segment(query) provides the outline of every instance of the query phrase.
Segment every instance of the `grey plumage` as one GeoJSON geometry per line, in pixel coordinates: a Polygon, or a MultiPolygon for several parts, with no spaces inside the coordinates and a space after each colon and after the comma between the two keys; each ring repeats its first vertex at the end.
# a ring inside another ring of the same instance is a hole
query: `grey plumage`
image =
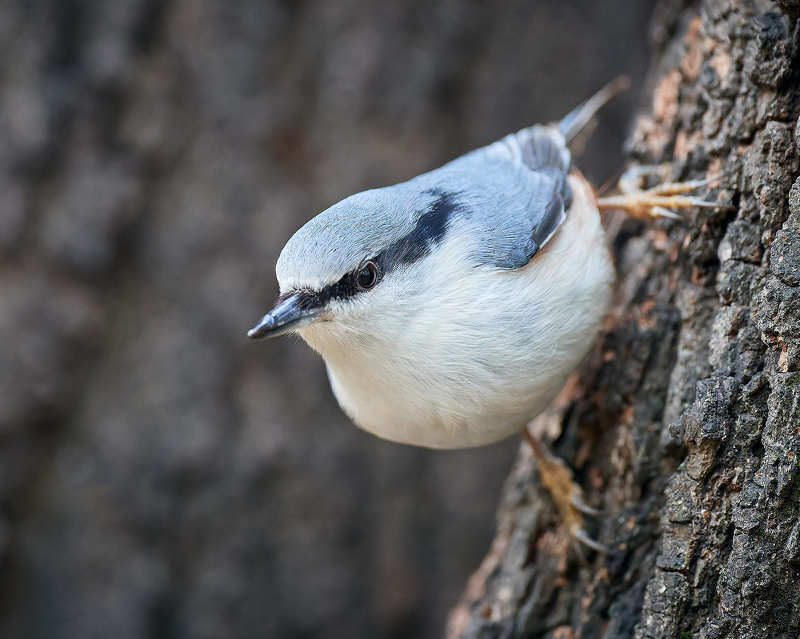
{"type": "Polygon", "coordinates": [[[515,269],[524,266],[547,242],[564,221],[572,196],[566,180],[571,160],[563,136],[553,127],[536,125],[512,134],[489,146],[479,149],[419,178],[431,179],[460,194],[463,207],[462,222],[470,225],[470,237],[476,239],[470,253],[477,266],[489,265],[504,269],[515,269]]]}
{"type": "Polygon", "coordinates": [[[412,241],[417,244],[405,248],[411,253],[423,254],[439,233],[467,224],[472,242],[468,252],[475,265],[511,269],[523,267],[549,239],[564,221],[571,197],[566,179],[570,166],[570,155],[563,136],[556,127],[536,125],[522,130],[490,145],[467,154],[437,169],[396,185],[357,193],[334,205],[311,220],[290,239],[279,258],[276,269],[282,288],[305,288],[317,290],[333,284],[353,271],[366,259],[373,259],[395,246],[412,241]],[[437,221],[430,233],[418,227],[444,197],[449,199],[445,218],[437,221]],[[301,281],[293,276],[303,273],[301,281]]]}

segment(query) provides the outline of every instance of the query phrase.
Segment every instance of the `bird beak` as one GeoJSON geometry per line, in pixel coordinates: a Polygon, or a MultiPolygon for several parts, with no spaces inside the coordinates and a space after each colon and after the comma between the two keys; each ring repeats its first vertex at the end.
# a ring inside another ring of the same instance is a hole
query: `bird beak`
{"type": "Polygon", "coordinates": [[[269,337],[275,337],[295,330],[314,321],[320,313],[319,307],[309,303],[307,292],[297,292],[279,301],[273,309],[268,313],[252,328],[248,331],[247,336],[254,339],[269,337]]]}

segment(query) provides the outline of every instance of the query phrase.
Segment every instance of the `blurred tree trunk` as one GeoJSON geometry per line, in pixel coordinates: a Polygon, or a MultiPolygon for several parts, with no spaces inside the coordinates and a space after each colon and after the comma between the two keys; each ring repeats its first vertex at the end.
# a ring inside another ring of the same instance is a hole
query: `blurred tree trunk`
{"type": "Polygon", "coordinates": [[[613,219],[608,232],[620,272],[614,308],[592,357],[569,383],[549,415],[540,416],[533,426],[573,468],[589,502],[604,512],[589,528],[610,550],[607,555],[575,551],[542,488],[525,443],[506,486],[499,511],[497,537],[450,619],[448,637],[795,637],[800,635],[800,195],[798,164],[800,94],[799,25],[800,1],[710,0],[687,4],[666,0],[654,14],[654,63],[649,82],[650,105],[636,124],[629,150],[637,163],[672,163],[674,178],[688,179],[725,173],[709,194],[729,209],[692,211],[681,224],[613,219]]]}

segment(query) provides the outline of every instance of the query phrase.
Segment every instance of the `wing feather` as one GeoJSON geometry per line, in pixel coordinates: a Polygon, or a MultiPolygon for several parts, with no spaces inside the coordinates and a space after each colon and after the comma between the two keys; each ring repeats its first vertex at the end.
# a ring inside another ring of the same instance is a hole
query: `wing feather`
{"type": "Polygon", "coordinates": [[[567,180],[571,159],[563,136],[557,128],[537,125],[507,136],[488,146],[474,151],[412,181],[433,185],[440,191],[454,194],[459,206],[459,222],[469,225],[470,236],[476,239],[471,255],[476,263],[504,269],[522,268],[553,237],[565,220],[572,196],[567,180]]]}

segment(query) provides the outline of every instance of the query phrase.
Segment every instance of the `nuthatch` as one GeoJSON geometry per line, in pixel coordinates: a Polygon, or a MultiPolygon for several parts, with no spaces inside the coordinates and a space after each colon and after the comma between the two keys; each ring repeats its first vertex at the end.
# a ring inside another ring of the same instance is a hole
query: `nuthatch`
{"type": "Polygon", "coordinates": [[[691,189],[679,183],[606,201],[597,199],[588,182],[573,168],[567,144],[620,87],[613,83],[557,123],[531,126],[403,183],[354,194],[314,217],[294,234],[281,252],[276,268],[281,294],[275,307],[247,334],[255,339],[296,332],[325,359],[332,389],[343,409],[360,428],[392,441],[435,448],[463,448],[488,444],[518,432],[551,401],[592,345],[609,307],[614,272],[597,208],[624,208],[644,216],[666,215],[666,208],[709,204],[681,195],[691,189]]]}

